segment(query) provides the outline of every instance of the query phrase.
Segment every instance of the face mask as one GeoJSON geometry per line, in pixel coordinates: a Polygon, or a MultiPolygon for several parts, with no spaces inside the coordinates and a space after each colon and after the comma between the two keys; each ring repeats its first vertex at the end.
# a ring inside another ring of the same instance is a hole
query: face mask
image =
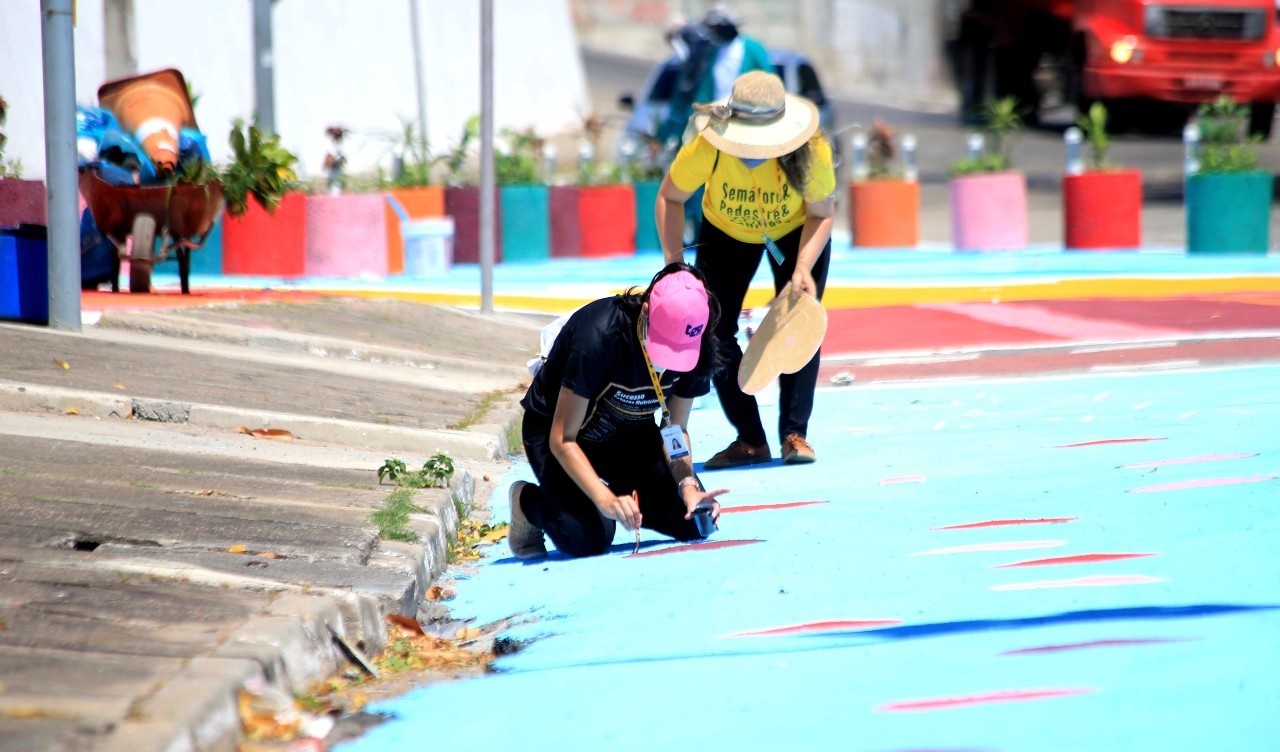
{"type": "Polygon", "coordinates": [[[764,163],[767,159],[755,159],[739,158],[749,169],[753,169],[764,163]]]}

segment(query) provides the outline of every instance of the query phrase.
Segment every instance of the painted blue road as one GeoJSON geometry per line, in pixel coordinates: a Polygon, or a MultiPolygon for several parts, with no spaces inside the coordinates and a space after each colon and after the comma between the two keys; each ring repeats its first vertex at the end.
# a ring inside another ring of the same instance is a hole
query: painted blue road
{"type": "MultiPolygon", "coordinates": [[[[496,546],[473,576],[457,581],[453,614],[482,622],[527,613],[509,635],[531,641],[523,651],[497,660],[495,675],[425,688],[372,708],[396,718],[340,749],[349,752],[498,745],[519,750],[845,749],[850,750],[1273,750],[1280,735],[1280,513],[1280,365],[1230,369],[855,387],[819,391],[810,436],[820,460],[809,467],[773,465],[703,474],[708,486],[732,488],[715,542],[742,544],[722,547],[683,546],[646,531],[641,557],[622,531],[607,557],[520,563],[496,546]]],[[[696,455],[709,456],[733,437],[713,398],[695,410],[690,425],[696,455]]],[[[517,463],[494,495],[494,517],[506,519],[506,486],[533,477],[526,463],[517,463]]],[[[776,408],[765,405],[765,426],[776,422],[776,408]]]]}

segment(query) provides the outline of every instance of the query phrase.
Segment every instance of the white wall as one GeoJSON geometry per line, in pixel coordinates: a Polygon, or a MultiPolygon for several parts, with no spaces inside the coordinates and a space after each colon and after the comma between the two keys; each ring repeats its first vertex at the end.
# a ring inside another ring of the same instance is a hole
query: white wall
{"type": "MultiPolygon", "coordinates": [[[[43,179],[45,174],[43,73],[40,3],[36,0],[0,0],[0,94],[9,104],[7,123],[3,129],[8,138],[5,148],[5,159],[21,160],[25,179],[43,179]]],[[[78,101],[96,101],[96,90],[104,80],[103,21],[101,2],[79,1],[74,32],[76,61],[76,95],[78,101]]]]}
{"type": "MultiPolygon", "coordinates": [[[[277,0],[274,12],[276,125],[285,146],[298,154],[303,175],[318,175],[330,143],[323,132],[329,125],[343,125],[355,131],[346,145],[350,171],[362,171],[387,158],[387,147],[379,135],[400,130],[398,116],[416,119],[417,109],[407,0],[277,0]]],[[[253,108],[252,23],[250,0],[134,0],[135,45],[139,71],[178,67],[200,96],[195,113],[216,160],[228,157],[227,133],[234,117],[250,118],[253,108]]],[[[495,0],[495,128],[534,128],[545,135],[581,126],[581,114],[589,111],[586,85],[567,0],[495,0]]],[[[467,118],[479,113],[479,3],[474,0],[419,0],[428,111],[428,136],[433,152],[443,152],[457,139],[467,118]]],[[[8,156],[23,159],[27,177],[42,177],[44,170],[39,14],[37,0],[0,0],[0,91],[10,103],[8,156]]],[[[78,0],[77,55],[77,95],[80,102],[94,103],[105,70],[101,0],[78,0]]]]}

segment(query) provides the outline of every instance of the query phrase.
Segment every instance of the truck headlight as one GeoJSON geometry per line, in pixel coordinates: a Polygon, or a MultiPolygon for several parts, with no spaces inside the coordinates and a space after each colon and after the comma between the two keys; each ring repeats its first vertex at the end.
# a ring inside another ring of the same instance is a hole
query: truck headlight
{"type": "Polygon", "coordinates": [[[1110,56],[1113,61],[1120,64],[1125,64],[1131,62],[1137,62],[1141,60],[1141,51],[1138,47],[1138,43],[1136,38],[1132,36],[1128,36],[1114,42],[1110,49],[1110,56]]]}

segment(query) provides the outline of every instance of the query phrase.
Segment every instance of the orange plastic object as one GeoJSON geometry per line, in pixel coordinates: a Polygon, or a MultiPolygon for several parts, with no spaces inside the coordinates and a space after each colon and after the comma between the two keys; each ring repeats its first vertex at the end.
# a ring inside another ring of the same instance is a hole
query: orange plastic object
{"type": "Polygon", "coordinates": [[[883,248],[915,248],[919,239],[919,184],[914,181],[886,179],[849,182],[850,214],[853,246],[858,247],[883,248]]]}
{"type": "Polygon", "coordinates": [[[114,114],[122,128],[140,141],[146,154],[160,167],[171,170],[177,166],[179,130],[185,127],[197,127],[185,80],[177,69],[165,69],[159,71],[104,83],[98,91],[100,105],[114,114]]]}

